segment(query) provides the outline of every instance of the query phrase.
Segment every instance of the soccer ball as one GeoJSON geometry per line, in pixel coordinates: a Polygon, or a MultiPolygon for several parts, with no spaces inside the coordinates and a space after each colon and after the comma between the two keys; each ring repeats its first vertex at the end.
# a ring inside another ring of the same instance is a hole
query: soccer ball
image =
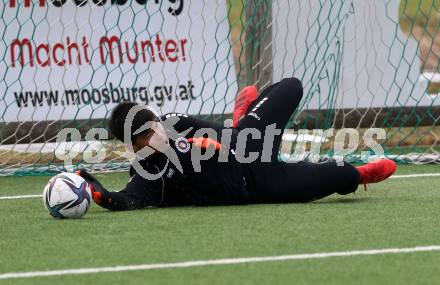
{"type": "Polygon", "coordinates": [[[60,173],[50,179],[43,192],[43,202],[50,215],[56,218],[80,218],[86,213],[90,205],[92,195],[88,183],[81,177],[73,173],[60,173]]]}

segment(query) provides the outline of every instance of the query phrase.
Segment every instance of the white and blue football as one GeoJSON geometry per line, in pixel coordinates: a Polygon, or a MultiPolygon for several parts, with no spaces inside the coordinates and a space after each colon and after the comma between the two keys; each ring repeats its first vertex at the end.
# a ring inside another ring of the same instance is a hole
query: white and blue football
{"type": "Polygon", "coordinates": [[[43,202],[50,215],[56,218],[80,218],[86,213],[90,205],[92,195],[88,183],[81,177],[73,173],[60,173],[50,179],[47,185],[45,186],[43,194],[43,202]]]}

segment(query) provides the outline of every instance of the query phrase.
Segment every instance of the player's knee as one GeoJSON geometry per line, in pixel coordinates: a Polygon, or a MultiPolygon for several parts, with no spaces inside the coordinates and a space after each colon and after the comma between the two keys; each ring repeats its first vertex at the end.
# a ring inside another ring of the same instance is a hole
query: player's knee
{"type": "Polygon", "coordinates": [[[301,100],[301,99],[303,95],[303,87],[301,81],[297,78],[294,77],[290,78],[284,78],[280,83],[288,88],[290,94],[294,95],[293,97],[297,100],[301,100]]]}

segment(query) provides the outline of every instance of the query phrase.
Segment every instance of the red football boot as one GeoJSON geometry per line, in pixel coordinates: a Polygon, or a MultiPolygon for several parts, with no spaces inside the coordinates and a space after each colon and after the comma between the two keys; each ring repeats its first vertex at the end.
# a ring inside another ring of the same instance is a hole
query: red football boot
{"type": "Polygon", "coordinates": [[[237,96],[235,101],[233,115],[233,125],[232,123],[233,128],[235,128],[240,120],[246,113],[251,103],[257,99],[259,95],[256,86],[251,85],[244,88],[243,88],[237,96]]]}
{"type": "Polygon", "coordinates": [[[396,164],[394,161],[387,159],[381,159],[366,164],[357,168],[360,175],[360,180],[359,184],[363,184],[365,185],[371,183],[375,183],[380,182],[386,179],[392,175],[396,170],[396,164]]]}

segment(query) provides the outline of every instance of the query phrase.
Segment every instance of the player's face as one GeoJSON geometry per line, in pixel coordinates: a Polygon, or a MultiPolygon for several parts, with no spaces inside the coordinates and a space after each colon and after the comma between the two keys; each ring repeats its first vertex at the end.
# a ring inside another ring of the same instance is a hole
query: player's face
{"type": "Polygon", "coordinates": [[[139,135],[135,137],[133,144],[133,149],[135,153],[147,146],[155,150],[155,152],[165,152],[169,147],[169,140],[166,131],[162,125],[158,122],[154,122],[150,130],[145,134],[139,135]]]}

